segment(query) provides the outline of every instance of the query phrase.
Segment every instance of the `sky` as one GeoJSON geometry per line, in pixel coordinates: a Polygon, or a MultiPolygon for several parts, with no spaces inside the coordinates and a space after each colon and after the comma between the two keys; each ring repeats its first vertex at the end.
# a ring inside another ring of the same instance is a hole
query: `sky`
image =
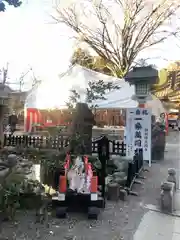
{"type": "MultiPolygon", "coordinates": [[[[24,4],[19,8],[8,7],[6,13],[0,13],[0,27],[1,31],[0,44],[0,67],[9,62],[9,78],[8,82],[13,83],[18,83],[19,76],[27,71],[31,68],[33,69],[34,75],[42,80],[46,79],[46,80],[51,81],[58,78],[59,74],[67,70],[69,63],[75,44],[70,37],[71,33],[66,27],[58,24],[53,24],[53,20],[50,16],[53,7],[59,0],[24,0],[24,4]]],[[[153,49],[150,50],[143,53],[138,57],[143,58],[152,58],[149,62],[156,65],[160,68],[165,67],[169,61],[180,60],[180,46],[179,48],[180,43],[171,39],[153,49]]],[[[26,84],[24,86],[25,89],[29,88],[31,84],[31,71],[25,80],[26,84]]],[[[18,88],[18,84],[12,84],[11,86],[18,88]]]]}
{"type": "MultiPolygon", "coordinates": [[[[17,82],[17,78],[23,73],[27,72],[31,68],[33,69],[34,75],[42,79],[48,79],[57,78],[58,74],[66,70],[72,53],[73,45],[72,41],[69,37],[68,31],[64,27],[57,24],[52,24],[52,20],[50,14],[53,0],[26,0],[25,4],[19,8],[8,7],[7,11],[4,13],[0,13],[0,27],[1,31],[0,44],[0,51],[1,55],[0,60],[0,66],[2,66],[8,62],[9,62],[9,78],[8,82],[17,82]]],[[[30,72],[27,77],[31,77],[32,73],[30,72]]],[[[25,87],[29,87],[27,83],[25,87]]]]}

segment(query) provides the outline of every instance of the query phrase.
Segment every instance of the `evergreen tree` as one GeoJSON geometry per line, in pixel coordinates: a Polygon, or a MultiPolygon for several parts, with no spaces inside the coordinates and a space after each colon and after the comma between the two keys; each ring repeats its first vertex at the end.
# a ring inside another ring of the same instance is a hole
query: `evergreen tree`
{"type": "Polygon", "coordinates": [[[7,3],[12,6],[17,7],[18,7],[23,3],[19,0],[0,0],[0,12],[2,12],[6,11],[6,3],[7,3]]]}

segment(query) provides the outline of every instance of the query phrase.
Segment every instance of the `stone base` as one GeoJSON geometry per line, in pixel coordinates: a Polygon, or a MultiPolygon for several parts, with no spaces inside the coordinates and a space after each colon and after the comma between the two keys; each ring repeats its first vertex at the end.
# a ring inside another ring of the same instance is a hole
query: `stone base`
{"type": "Polygon", "coordinates": [[[125,201],[127,200],[127,195],[128,195],[126,190],[122,189],[121,188],[119,195],[120,200],[125,201]]]}
{"type": "Polygon", "coordinates": [[[160,207],[162,212],[167,213],[173,213],[174,209],[174,194],[175,184],[171,182],[164,182],[161,187],[162,191],[161,189],[160,200],[160,207]]]}
{"type": "Polygon", "coordinates": [[[119,200],[120,194],[120,188],[119,184],[115,183],[110,183],[107,188],[108,189],[107,192],[107,196],[108,200],[117,201],[119,200]]]}

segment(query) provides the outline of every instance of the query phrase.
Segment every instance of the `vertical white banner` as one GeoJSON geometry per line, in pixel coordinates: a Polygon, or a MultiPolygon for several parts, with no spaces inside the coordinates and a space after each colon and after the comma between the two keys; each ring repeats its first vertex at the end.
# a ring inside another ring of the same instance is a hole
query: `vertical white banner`
{"type": "Polygon", "coordinates": [[[142,109],[143,126],[143,158],[144,160],[149,162],[149,166],[151,166],[151,114],[152,116],[151,111],[150,109],[144,109],[143,111],[142,109]],[[144,115],[143,113],[144,110],[144,115]]]}
{"type": "Polygon", "coordinates": [[[126,128],[125,135],[126,151],[126,155],[129,159],[133,159],[134,155],[134,149],[133,145],[134,139],[134,133],[133,129],[134,121],[134,109],[127,109],[126,114],[126,128]]]}
{"type": "Polygon", "coordinates": [[[133,158],[135,150],[138,149],[142,148],[143,150],[143,160],[149,162],[149,166],[151,166],[151,111],[150,109],[142,108],[135,108],[133,109],[127,109],[126,122],[126,154],[129,158],[133,158]]]}

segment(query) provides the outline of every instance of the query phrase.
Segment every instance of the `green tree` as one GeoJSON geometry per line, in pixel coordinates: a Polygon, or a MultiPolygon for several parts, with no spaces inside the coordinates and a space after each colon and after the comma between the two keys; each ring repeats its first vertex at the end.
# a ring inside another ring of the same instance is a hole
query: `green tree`
{"type": "Polygon", "coordinates": [[[76,49],[72,57],[71,62],[74,66],[74,64],[78,64],[89,69],[102,73],[113,76],[115,75],[112,70],[111,64],[112,66],[112,64],[100,56],[95,56],[90,54],[88,50],[80,48],[76,49]]]}
{"type": "Polygon", "coordinates": [[[58,17],[53,18],[58,22],[63,23],[75,32],[75,35],[79,41],[85,43],[99,56],[106,62],[113,73],[114,76],[122,78],[132,66],[142,51],[165,41],[169,36],[176,36],[179,32],[179,26],[177,25],[172,27],[171,24],[175,22],[180,8],[180,2],[171,0],[158,0],[153,2],[153,3],[146,0],[112,0],[110,5],[107,1],[95,1],[86,0],[82,1],[76,1],[76,3],[69,4],[66,8],[61,5],[57,6],[58,17]],[[169,32],[168,29],[172,29],[169,32]]]}
{"type": "Polygon", "coordinates": [[[4,12],[6,9],[6,3],[10,5],[15,7],[15,8],[20,6],[22,3],[21,1],[17,0],[3,0],[1,1],[0,2],[0,12],[4,12]]]}

